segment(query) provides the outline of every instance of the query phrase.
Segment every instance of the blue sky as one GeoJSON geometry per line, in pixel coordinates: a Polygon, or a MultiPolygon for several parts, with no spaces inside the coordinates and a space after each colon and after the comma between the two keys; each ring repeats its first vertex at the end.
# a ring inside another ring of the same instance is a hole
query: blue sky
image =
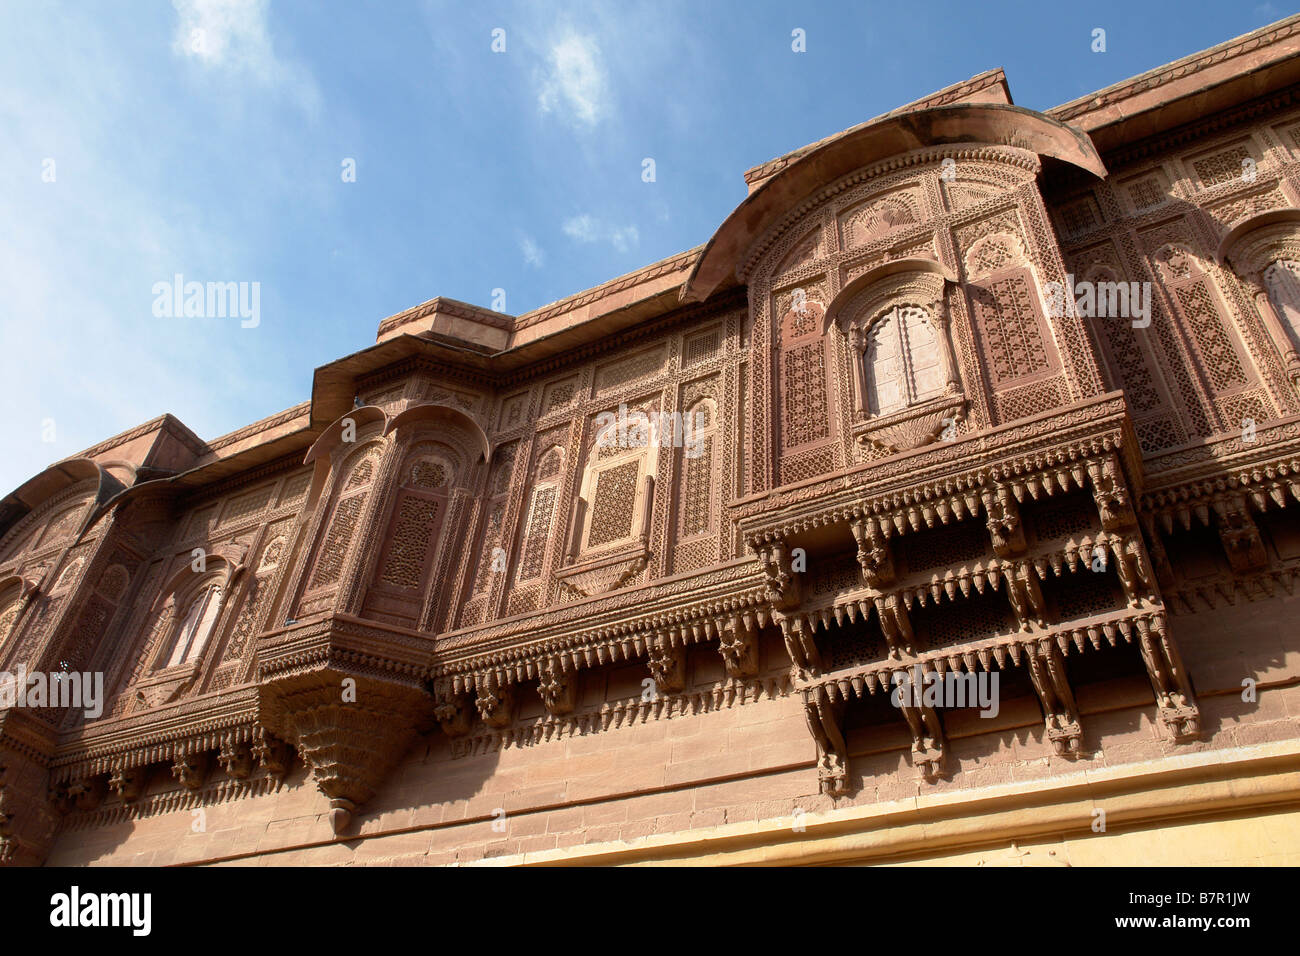
{"type": "Polygon", "coordinates": [[[308,398],[313,368],[373,343],[378,320],[439,294],[489,306],[493,288],[506,290],[505,310],[516,315],[707,240],[745,193],[744,169],[987,69],[1003,66],[1017,104],[1042,110],[1293,13],[1277,3],[1131,2],[1048,3],[748,2],[487,3],[204,0],[114,3],[0,2],[0,372],[7,387],[11,453],[0,459],[1,495],[54,461],[170,410],[203,438],[212,438],[308,398]],[[238,318],[157,317],[154,286],[180,273],[186,280],[259,283],[260,323],[245,329],[238,318]],[[1106,29],[1106,53],[1090,50],[1094,27],[1106,29]],[[806,53],[790,49],[795,27],[806,31],[806,53]],[[646,157],[655,160],[655,182],[641,181],[646,157]],[[496,28],[505,30],[505,53],[491,50],[496,28]],[[356,182],[342,181],[347,159],[355,160],[356,182]]]}

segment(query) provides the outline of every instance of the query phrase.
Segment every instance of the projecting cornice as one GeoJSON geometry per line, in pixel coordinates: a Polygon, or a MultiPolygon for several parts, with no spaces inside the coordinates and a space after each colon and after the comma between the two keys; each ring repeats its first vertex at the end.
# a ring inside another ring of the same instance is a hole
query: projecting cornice
{"type": "Polygon", "coordinates": [[[728,217],[707,244],[685,284],[681,296],[683,302],[703,301],[737,272],[752,244],[813,192],[861,168],[920,149],[951,144],[1009,146],[1066,162],[1102,178],[1107,171],[1087,134],[1037,112],[1005,104],[964,104],[943,106],[895,115],[870,123],[802,155],[753,191],[728,217]]]}

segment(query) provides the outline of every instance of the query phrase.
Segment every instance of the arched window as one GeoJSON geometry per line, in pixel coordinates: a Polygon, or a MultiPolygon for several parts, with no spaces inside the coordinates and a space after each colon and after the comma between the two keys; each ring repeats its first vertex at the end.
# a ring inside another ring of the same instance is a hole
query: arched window
{"type": "Polygon", "coordinates": [[[1235,275],[1245,282],[1258,314],[1283,363],[1286,375],[1293,387],[1300,388],[1300,209],[1286,208],[1260,212],[1237,224],[1221,239],[1216,258],[1230,264],[1235,275]]]}
{"type": "Polygon", "coordinates": [[[583,477],[578,508],[577,556],[622,546],[634,546],[646,532],[646,508],[649,500],[648,477],[654,474],[660,442],[672,440],[671,426],[661,421],[657,399],[632,408],[621,407],[617,413],[610,411],[597,416],[583,477]]]}
{"type": "Polygon", "coordinates": [[[6,589],[0,596],[0,661],[3,661],[3,653],[6,649],[6,645],[22,608],[20,593],[20,589],[16,586],[6,589]]]}
{"type": "Polygon", "coordinates": [[[315,594],[337,585],[344,566],[369,492],[378,470],[381,450],[379,445],[373,444],[355,452],[351,460],[345,463],[330,515],[325,536],[317,555],[307,587],[307,594],[315,594]]]}
{"type": "Polygon", "coordinates": [[[211,635],[221,609],[223,589],[218,582],[210,582],[201,586],[189,596],[170,641],[168,653],[163,667],[169,668],[191,663],[199,659],[211,635]]]}
{"type": "Polygon", "coordinates": [[[948,269],[931,258],[910,258],[885,262],[855,278],[836,295],[827,311],[826,328],[839,327],[846,333],[853,388],[853,436],[870,457],[907,450],[935,441],[942,432],[954,439],[967,404],[953,349],[947,292],[957,281],[948,269]]]}
{"type": "Polygon", "coordinates": [[[1289,337],[1292,348],[1300,348],[1300,262],[1290,259],[1276,259],[1262,273],[1263,284],[1276,313],[1282,320],[1284,329],[1289,337]]]}
{"type": "Polygon", "coordinates": [[[864,358],[867,410],[871,416],[885,415],[943,394],[946,386],[946,376],[940,342],[926,310],[914,305],[901,305],[892,308],[873,323],[868,331],[864,358]]]}

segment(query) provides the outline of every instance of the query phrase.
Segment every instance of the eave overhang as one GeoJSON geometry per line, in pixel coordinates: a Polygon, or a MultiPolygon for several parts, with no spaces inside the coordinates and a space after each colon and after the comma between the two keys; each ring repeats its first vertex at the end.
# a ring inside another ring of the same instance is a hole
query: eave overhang
{"type": "Polygon", "coordinates": [[[977,143],[1015,147],[1067,163],[1103,178],[1107,172],[1089,135],[1041,113],[1008,104],[959,104],[888,116],[829,142],[797,159],[750,194],[728,217],[707,244],[685,284],[681,296],[683,302],[701,302],[734,276],[750,245],[811,193],[865,166],[921,148],[960,143],[977,143]]]}

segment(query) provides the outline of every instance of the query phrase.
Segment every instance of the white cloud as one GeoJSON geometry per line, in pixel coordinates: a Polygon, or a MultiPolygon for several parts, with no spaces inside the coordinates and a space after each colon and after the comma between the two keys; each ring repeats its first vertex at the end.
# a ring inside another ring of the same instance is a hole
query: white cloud
{"type": "Polygon", "coordinates": [[[542,77],[538,98],[540,108],[545,112],[560,112],[570,120],[580,125],[593,126],[609,112],[609,84],[598,45],[591,37],[570,33],[553,43],[548,53],[548,68],[542,77]]]}
{"type": "Polygon", "coordinates": [[[564,233],[577,241],[586,242],[596,241],[596,223],[590,215],[585,214],[580,216],[571,218],[564,222],[562,228],[564,233]]]}
{"type": "Polygon", "coordinates": [[[545,258],[543,251],[531,237],[524,235],[520,241],[520,247],[523,254],[525,263],[536,268],[544,266],[545,258]]]}
{"type": "Polygon", "coordinates": [[[172,49],[177,55],[191,59],[212,70],[221,70],[246,76],[259,85],[287,94],[303,108],[314,115],[320,108],[320,93],[309,71],[300,64],[277,56],[269,33],[266,0],[171,0],[179,16],[172,49]]]}
{"type": "Polygon", "coordinates": [[[639,231],[635,225],[615,226],[604,223],[586,213],[566,220],[562,225],[562,231],[568,236],[576,241],[586,243],[607,242],[620,252],[625,252],[639,243],[639,231]]]}

